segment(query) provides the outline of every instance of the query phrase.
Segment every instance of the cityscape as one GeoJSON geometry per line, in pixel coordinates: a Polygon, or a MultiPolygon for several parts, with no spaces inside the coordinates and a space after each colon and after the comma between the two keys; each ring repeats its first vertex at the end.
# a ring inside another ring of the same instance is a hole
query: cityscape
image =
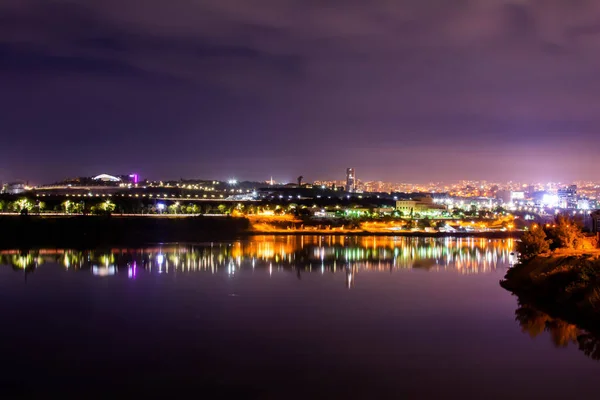
{"type": "Polygon", "coordinates": [[[77,194],[86,190],[94,194],[101,193],[111,194],[116,192],[137,189],[151,189],[166,188],[186,190],[195,195],[202,194],[202,198],[227,198],[257,195],[256,191],[261,190],[290,188],[319,189],[349,194],[355,196],[362,194],[376,194],[383,195],[428,193],[440,197],[444,196],[458,198],[485,198],[500,201],[504,204],[524,204],[542,207],[585,210],[597,208],[597,200],[600,196],[600,182],[580,181],[569,183],[554,182],[536,183],[474,181],[464,180],[453,183],[433,182],[422,184],[396,183],[377,181],[364,181],[357,177],[354,168],[347,168],[343,179],[335,180],[315,180],[309,183],[301,175],[296,182],[276,182],[272,178],[261,182],[251,181],[239,181],[235,178],[225,181],[198,179],[181,179],[177,181],[162,181],[147,179],[141,180],[138,174],[115,175],[101,174],[94,177],[78,177],[48,184],[30,185],[28,181],[20,181],[0,184],[3,194],[19,194],[30,192],[44,194],[77,194]]]}
{"type": "Polygon", "coordinates": [[[463,399],[510,400],[597,398],[600,369],[600,178],[596,171],[600,133],[600,0],[145,0],[0,0],[0,399],[189,398],[260,400],[463,399]]]}
{"type": "Polygon", "coordinates": [[[27,213],[48,215],[107,214],[119,215],[180,216],[200,215],[250,217],[256,231],[297,230],[300,224],[303,230],[360,230],[370,232],[424,231],[429,232],[468,232],[524,230],[533,223],[552,224],[557,215],[565,215],[578,219],[589,230],[597,231],[597,216],[594,211],[600,207],[600,183],[586,182],[562,183],[533,183],[470,181],[461,181],[453,184],[433,183],[422,185],[362,181],[354,168],[347,168],[341,179],[336,181],[307,181],[300,175],[295,182],[276,182],[272,178],[261,182],[245,181],[233,178],[226,181],[193,179],[166,181],[147,179],[135,174],[114,175],[100,174],[93,177],[77,177],[47,184],[31,185],[26,182],[13,182],[2,185],[0,212],[7,214],[27,213]]]}

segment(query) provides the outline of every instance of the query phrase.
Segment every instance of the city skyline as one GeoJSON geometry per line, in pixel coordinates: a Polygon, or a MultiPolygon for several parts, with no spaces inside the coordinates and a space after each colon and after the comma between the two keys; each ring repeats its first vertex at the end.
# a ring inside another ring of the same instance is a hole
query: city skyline
{"type": "MultiPolygon", "coordinates": [[[[344,168],[331,178],[322,176],[302,176],[302,184],[320,184],[326,181],[329,185],[334,184],[347,188],[350,170],[356,184],[379,183],[389,185],[428,185],[432,186],[439,185],[487,185],[491,186],[496,185],[517,187],[542,186],[547,186],[555,188],[572,185],[600,185],[600,179],[588,179],[560,180],[552,179],[545,181],[509,179],[508,180],[474,179],[461,178],[449,180],[426,179],[421,181],[413,180],[391,181],[376,177],[369,179],[363,178],[360,173],[356,173],[356,168],[344,168]]],[[[276,185],[297,184],[298,178],[296,173],[294,178],[275,179],[274,175],[261,179],[251,179],[242,174],[232,174],[222,178],[207,174],[198,176],[182,176],[175,178],[166,178],[162,176],[144,176],[136,172],[121,174],[111,171],[107,174],[105,169],[101,174],[95,173],[90,175],[71,173],[59,178],[42,181],[37,181],[29,179],[4,179],[0,176],[0,184],[21,183],[26,183],[32,186],[40,186],[69,181],[75,179],[88,179],[105,180],[105,178],[112,178],[108,180],[124,179],[130,181],[140,182],[145,181],[154,182],[217,181],[235,185],[239,182],[251,182],[256,183],[260,182],[270,185],[276,185]]]]}
{"type": "Polygon", "coordinates": [[[599,65],[596,24],[589,17],[600,12],[600,6],[591,1],[542,3],[533,1],[510,2],[502,0],[479,2],[441,0],[391,3],[386,1],[329,3],[264,0],[257,4],[234,0],[181,1],[176,8],[166,2],[149,1],[139,8],[136,0],[93,2],[9,0],[0,5],[3,20],[0,44],[0,130],[5,137],[0,154],[0,175],[4,181],[23,179],[46,181],[65,177],[76,165],[84,176],[108,168],[167,178],[207,175],[224,180],[243,171],[246,179],[261,180],[275,174],[292,182],[299,170],[305,175],[334,180],[342,163],[354,166],[363,178],[389,181],[478,179],[535,181],[593,179],[600,122],[595,75],[599,65]]]}
{"type": "Polygon", "coordinates": [[[565,398],[596,393],[600,356],[600,177],[596,172],[600,135],[600,0],[0,0],[0,287],[2,316],[0,390],[8,398],[67,398],[124,396],[178,398],[197,392],[209,398],[340,399],[415,398],[500,399],[565,398]]]}

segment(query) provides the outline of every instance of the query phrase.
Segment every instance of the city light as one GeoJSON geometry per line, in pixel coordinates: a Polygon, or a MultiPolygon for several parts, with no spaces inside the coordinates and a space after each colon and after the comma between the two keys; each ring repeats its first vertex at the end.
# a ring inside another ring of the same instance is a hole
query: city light
{"type": "Polygon", "coordinates": [[[544,194],[543,197],[542,201],[542,205],[552,208],[558,207],[559,201],[558,195],[552,194],[544,194]]]}

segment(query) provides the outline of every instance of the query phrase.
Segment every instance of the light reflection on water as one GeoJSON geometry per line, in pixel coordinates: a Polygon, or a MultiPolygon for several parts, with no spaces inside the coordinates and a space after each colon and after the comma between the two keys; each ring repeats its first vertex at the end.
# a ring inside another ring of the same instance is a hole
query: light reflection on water
{"type": "Polygon", "coordinates": [[[25,252],[14,250],[0,252],[0,264],[10,265],[15,269],[32,271],[48,263],[56,263],[70,270],[91,270],[94,275],[107,276],[123,273],[134,279],[141,270],[151,273],[165,273],[207,271],[211,273],[225,272],[233,275],[236,270],[248,268],[268,268],[270,272],[282,269],[293,269],[311,272],[346,272],[349,286],[354,285],[354,274],[363,270],[374,271],[387,271],[416,268],[436,271],[441,270],[452,270],[462,274],[485,273],[509,267],[513,261],[512,251],[514,244],[514,239],[493,240],[478,238],[424,238],[361,236],[273,236],[254,236],[247,240],[224,243],[208,243],[196,245],[163,245],[136,249],[118,248],[102,250],[39,249],[25,252]]]}
{"type": "Polygon", "coordinates": [[[600,341],[597,335],[549,315],[511,296],[497,284],[512,263],[513,240],[355,236],[282,236],[264,235],[233,242],[87,250],[53,249],[0,251],[0,313],[4,327],[0,334],[0,352],[9,370],[0,376],[18,390],[33,388],[39,393],[72,391],[87,396],[91,387],[113,393],[133,381],[136,391],[153,396],[162,388],[172,397],[172,388],[230,398],[472,398],[475,392],[478,398],[565,398],[574,393],[595,393],[598,368],[600,341]],[[340,393],[340,381],[354,383],[340,393]],[[223,396],[223,391],[234,390],[231,396],[223,396]]]}
{"type": "Polygon", "coordinates": [[[600,360],[600,337],[597,332],[593,332],[583,329],[576,325],[559,318],[554,317],[544,312],[532,305],[526,302],[519,301],[519,306],[515,311],[515,318],[520,326],[523,333],[533,338],[547,334],[556,348],[565,348],[570,345],[574,345],[578,347],[580,351],[593,360],[600,360]]]}

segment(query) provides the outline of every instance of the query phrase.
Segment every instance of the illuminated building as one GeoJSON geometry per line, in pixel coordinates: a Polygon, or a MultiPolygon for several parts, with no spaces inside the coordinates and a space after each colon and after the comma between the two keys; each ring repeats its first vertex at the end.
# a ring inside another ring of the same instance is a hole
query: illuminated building
{"type": "Polygon", "coordinates": [[[2,188],[2,192],[8,194],[12,194],[12,195],[25,193],[29,189],[25,183],[23,182],[14,182],[12,183],[7,184],[2,188]]]}
{"type": "Polygon", "coordinates": [[[525,193],[522,191],[513,191],[511,194],[511,200],[514,204],[517,201],[521,201],[525,200],[525,193]]]}
{"type": "Polygon", "coordinates": [[[121,182],[121,179],[117,177],[106,174],[101,174],[97,176],[92,178],[92,179],[96,181],[109,182],[121,182]]]}
{"type": "Polygon", "coordinates": [[[356,180],[355,169],[353,168],[347,168],[346,171],[346,191],[349,192],[355,192],[356,188],[356,180]]]}
{"type": "Polygon", "coordinates": [[[558,190],[558,203],[560,208],[573,209],[577,208],[577,185],[571,185],[569,186],[558,190]]]}
{"type": "Polygon", "coordinates": [[[400,200],[396,201],[396,209],[401,212],[406,216],[412,216],[416,214],[423,215],[438,215],[442,213],[442,211],[447,210],[446,206],[434,203],[433,198],[429,196],[421,198],[412,200],[400,200]]]}
{"type": "Polygon", "coordinates": [[[588,199],[579,199],[577,202],[577,209],[582,210],[587,210],[591,209],[590,202],[588,199]]]}

